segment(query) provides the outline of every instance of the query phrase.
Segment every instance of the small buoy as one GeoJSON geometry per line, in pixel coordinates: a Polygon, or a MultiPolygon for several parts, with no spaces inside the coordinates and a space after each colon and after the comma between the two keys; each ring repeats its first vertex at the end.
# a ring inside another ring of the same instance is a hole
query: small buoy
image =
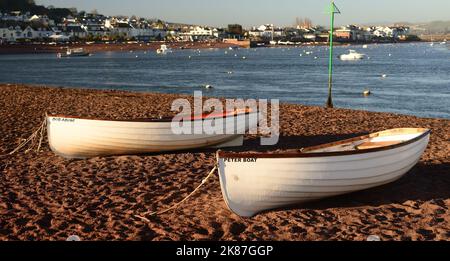
{"type": "Polygon", "coordinates": [[[318,59],[317,55],[315,58],[314,56],[314,59],[318,59]]]}
{"type": "Polygon", "coordinates": [[[225,54],[228,54],[228,51],[225,51],[225,54]]]}
{"type": "Polygon", "coordinates": [[[206,89],[210,89],[215,88],[211,85],[205,85],[204,88],[206,89]]]}
{"type": "Polygon", "coordinates": [[[388,75],[384,74],[380,77],[385,78],[387,78],[387,76],[388,75]]]}
{"type": "Polygon", "coordinates": [[[76,235],[72,235],[70,236],[65,240],[68,241],[81,241],[80,237],[76,235]]]}
{"type": "Polygon", "coordinates": [[[137,58],[140,56],[136,55],[136,59],[137,58]]]}
{"type": "Polygon", "coordinates": [[[239,55],[236,54],[233,56],[237,57],[239,55]]]}
{"type": "Polygon", "coordinates": [[[389,57],[393,56],[391,55],[393,54],[389,53],[389,57]]]}
{"type": "Polygon", "coordinates": [[[304,56],[302,55],[304,54],[300,54],[300,57],[304,56]]]}
{"type": "Polygon", "coordinates": [[[243,60],[247,59],[246,56],[243,56],[242,58],[243,60]]]}
{"type": "Polygon", "coordinates": [[[193,57],[190,56],[187,58],[191,59],[193,57]]]}
{"type": "Polygon", "coordinates": [[[364,96],[370,96],[371,95],[371,91],[369,90],[365,90],[363,93],[364,96]]]}
{"type": "Polygon", "coordinates": [[[367,237],[367,241],[373,241],[371,242],[377,241],[381,241],[381,238],[379,236],[373,235],[371,235],[367,237]]]}

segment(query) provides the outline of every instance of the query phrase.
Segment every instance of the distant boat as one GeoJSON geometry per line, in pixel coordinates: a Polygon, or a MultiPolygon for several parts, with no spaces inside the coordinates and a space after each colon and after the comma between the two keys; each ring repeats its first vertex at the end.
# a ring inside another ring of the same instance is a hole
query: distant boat
{"type": "Polygon", "coordinates": [[[51,150],[58,155],[67,158],[88,158],[104,156],[131,155],[211,147],[230,147],[243,145],[243,133],[256,126],[251,126],[250,116],[256,112],[236,110],[229,112],[191,116],[189,121],[183,121],[183,126],[195,126],[194,122],[201,121],[207,126],[215,125],[216,119],[223,119],[224,127],[223,134],[175,134],[172,130],[172,118],[162,119],[132,120],[109,120],[82,118],[60,115],[47,116],[47,123],[48,137],[51,150]],[[232,131],[237,134],[225,134],[232,131]]]}
{"type": "Polygon", "coordinates": [[[284,208],[302,203],[354,192],[384,185],[395,181],[401,178],[417,164],[428,145],[431,131],[427,129],[405,128],[388,130],[338,142],[303,149],[299,152],[283,153],[237,153],[221,151],[217,153],[220,183],[223,197],[228,207],[239,216],[250,217],[258,213],[269,210],[284,208]]]}
{"type": "Polygon", "coordinates": [[[69,57],[81,57],[88,56],[91,54],[87,52],[82,48],[77,48],[73,49],[67,48],[67,51],[64,53],[58,53],[57,56],[58,58],[69,57]]]}
{"type": "Polygon", "coordinates": [[[366,54],[363,54],[359,53],[354,50],[349,50],[349,53],[347,54],[343,54],[339,56],[339,59],[344,60],[359,60],[364,59],[365,55],[366,54]]]}
{"type": "Polygon", "coordinates": [[[157,54],[164,54],[171,53],[172,51],[167,45],[163,44],[163,46],[162,44],[158,50],[157,48],[157,54]]]}
{"type": "Polygon", "coordinates": [[[363,45],[362,47],[363,49],[367,49],[368,47],[368,45],[363,45]]]}
{"type": "Polygon", "coordinates": [[[236,46],[231,46],[230,45],[229,50],[236,50],[240,47],[236,46]]]}

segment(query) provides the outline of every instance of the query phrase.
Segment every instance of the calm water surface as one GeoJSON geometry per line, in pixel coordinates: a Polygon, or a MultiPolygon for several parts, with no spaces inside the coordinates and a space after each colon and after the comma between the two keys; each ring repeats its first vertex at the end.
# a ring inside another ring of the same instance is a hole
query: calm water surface
{"type": "MultiPolygon", "coordinates": [[[[57,59],[55,54],[25,55],[0,55],[0,83],[24,83],[74,87],[86,87],[98,89],[112,89],[136,91],[192,94],[207,84],[214,86],[212,90],[205,90],[205,96],[223,96],[237,98],[256,98],[279,99],[284,102],[312,105],[323,105],[327,97],[327,77],[328,47],[302,47],[298,48],[269,48],[230,50],[213,49],[207,50],[176,50],[170,54],[159,57],[154,51],[122,52],[112,52],[98,53],[90,57],[57,59]]],[[[336,56],[353,49],[366,54],[370,59],[358,61],[341,61],[336,58],[334,80],[334,102],[336,107],[398,113],[425,117],[450,118],[450,49],[444,45],[432,47],[424,43],[402,44],[370,45],[365,50],[361,46],[343,47],[336,47],[336,56]],[[365,89],[370,89],[373,95],[365,99],[362,94],[365,89]],[[386,73],[386,78],[380,77],[386,73]]]]}

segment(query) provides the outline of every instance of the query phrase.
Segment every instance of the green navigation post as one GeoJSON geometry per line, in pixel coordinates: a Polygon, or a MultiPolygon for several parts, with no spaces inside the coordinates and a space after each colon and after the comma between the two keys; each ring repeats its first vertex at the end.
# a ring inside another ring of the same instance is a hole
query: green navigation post
{"type": "Polygon", "coordinates": [[[332,79],[333,67],[333,44],[334,26],[334,22],[335,14],[340,12],[336,5],[334,4],[334,0],[332,0],[331,3],[330,10],[331,22],[329,40],[329,68],[328,73],[329,71],[328,90],[328,98],[326,106],[329,108],[333,108],[332,93],[332,83],[333,77],[332,79]]]}

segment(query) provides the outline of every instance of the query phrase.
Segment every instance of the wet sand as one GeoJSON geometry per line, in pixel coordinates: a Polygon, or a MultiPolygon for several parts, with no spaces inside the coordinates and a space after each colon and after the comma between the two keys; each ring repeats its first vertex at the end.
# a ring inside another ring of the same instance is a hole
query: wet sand
{"type": "Polygon", "coordinates": [[[34,44],[1,45],[0,46],[0,54],[25,54],[48,53],[53,53],[64,52],[67,47],[72,48],[84,48],[88,52],[93,53],[115,51],[113,52],[122,51],[156,51],[163,43],[174,49],[199,49],[218,48],[222,49],[231,47],[236,45],[220,42],[215,43],[187,42],[168,43],[160,42],[152,42],[150,43],[134,43],[130,44],[126,43],[116,43],[106,44],[102,43],[98,44],[60,44],[56,45],[34,44]]]}
{"type": "MultiPolygon", "coordinates": [[[[151,219],[149,224],[133,217],[149,210],[161,210],[182,199],[195,188],[214,166],[215,158],[213,150],[142,156],[128,156],[96,158],[85,160],[67,160],[53,154],[46,143],[39,153],[31,152],[0,159],[0,240],[64,240],[70,235],[76,234],[84,240],[364,240],[370,235],[378,235],[383,240],[450,240],[450,121],[442,119],[426,119],[409,116],[338,109],[329,110],[317,107],[281,104],[281,143],[265,150],[289,150],[396,127],[425,127],[433,130],[430,144],[419,164],[402,179],[394,183],[377,188],[295,207],[288,210],[271,211],[252,218],[240,218],[227,209],[222,197],[217,174],[191,199],[174,211],[151,219]]],[[[10,151],[24,138],[28,137],[43,119],[44,112],[108,118],[138,118],[171,115],[169,110],[171,101],[180,95],[128,93],[130,92],[37,87],[2,84],[0,88],[0,155],[10,151]]],[[[256,137],[247,136],[243,150],[256,150],[258,143],[256,137]]]]}

